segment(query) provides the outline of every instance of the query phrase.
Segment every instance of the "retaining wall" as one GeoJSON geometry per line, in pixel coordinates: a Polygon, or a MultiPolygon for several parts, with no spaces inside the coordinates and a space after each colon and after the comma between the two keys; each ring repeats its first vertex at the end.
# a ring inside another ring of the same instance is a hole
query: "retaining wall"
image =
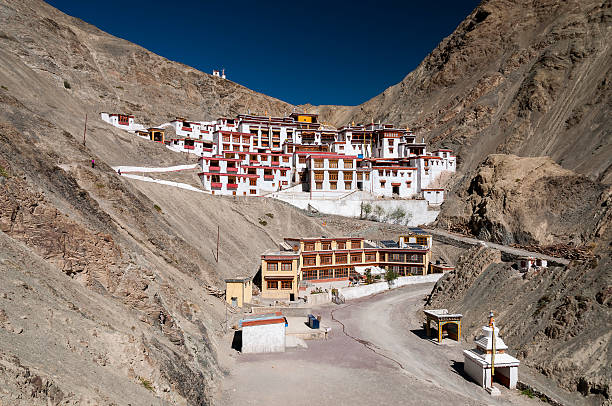
{"type": "Polygon", "coordinates": [[[272,313],[277,312],[281,312],[283,316],[290,317],[297,317],[306,316],[311,313],[312,313],[312,309],[309,307],[292,307],[270,306],[253,306],[251,309],[251,313],[255,314],[272,313]]]}
{"type": "Polygon", "coordinates": [[[312,306],[325,304],[331,302],[331,291],[327,291],[329,292],[321,293],[309,294],[303,295],[306,297],[307,303],[308,305],[312,306]]]}
{"type": "MultiPolygon", "coordinates": [[[[378,206],[388,215],[398,208],[401,208],[407,215],[399,222],[409,226],[416,226],[422,224],[428,224],[436,220],[439,213],[439,208],[431,208],[426,200],[406,199],[407,200],[397,199],[372,199],[371,195],[364,195],[363,192],[353,194],[345,198],[333,197],[314,199],[310,199],[307,193],[296,193],[292,194],[274,193],[268,196],[285,202],[304,210],[313,209],[322,213],[359,218],[362,214],[362,203],[372,206],[371,218],[376,214],[375,207],[378,206]]],[[[378,218],[379,222],[386,220],[378,218]]],[[[393,222],[390,218],[387,222],[393,222]]]]}
{"type": "Polygon", "coordinates": [[[391,287],[389,285],[386,281],[375,283],[374,284],[343,288],[339,289],[339,293],[347,300],[351,300],[375,294],[387,290],[397,288],[403,286],[415,284],[435,282],[443,276],[443,274],[431,274],[427,275],[400,277],[396,279],[391,287]]]}

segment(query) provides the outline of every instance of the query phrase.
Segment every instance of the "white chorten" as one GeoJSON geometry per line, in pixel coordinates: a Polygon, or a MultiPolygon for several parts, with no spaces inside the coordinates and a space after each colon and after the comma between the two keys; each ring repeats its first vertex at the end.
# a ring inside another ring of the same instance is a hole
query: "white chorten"
{"type": "Polygon", "coordinates": [[[515,389],[517,385],[519,360],[506,353],[508,347],[498,335],[500,330],[495,325],[493,312],[490,313],[489,325],[482,328],[482,336],[478,337],[475,341],[477,348],[470,350],[464,350],[464,371],[473,379],[483,387],[488,389],[492,389],[491,374],[492,367],[494,371],[494,376],[496,380],[511,389],[515,389]]]}

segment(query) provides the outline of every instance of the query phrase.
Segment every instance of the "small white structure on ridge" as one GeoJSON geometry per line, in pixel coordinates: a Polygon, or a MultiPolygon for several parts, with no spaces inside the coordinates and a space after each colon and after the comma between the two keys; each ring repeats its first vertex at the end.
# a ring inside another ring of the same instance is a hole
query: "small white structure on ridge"
{"type": "Polygon", "coordinates": [[[489,325],[482,328],[483,335],[479,337],[475,340],[477,348],[470,350],[464,350],[464,370],[471,378],[488,391],[494,391],[492,384],[492,376],[499,382],[511,389],[515,389],[518,379],[518,372],[519,360],[506,353],[508,348],[502,339],[498,336],[499,330],[495,325],[492,311],[489,316],[489,325]]]}
{"type": "Polygon", "coordinates": [[[212,75],[218,77],[223,78],[221,79],[226,79],[226,76],[225,71],[223,68],[221,71],[217,70],[213,70],[213,71],[212,75]]]}
{"type": "Polygon", "coordinates": [[[547,268],[547,260],[539,258],[531,257],[521,257],[517,262],[518,267],[522,271],[527,271],[533,268],[547,268]]]}

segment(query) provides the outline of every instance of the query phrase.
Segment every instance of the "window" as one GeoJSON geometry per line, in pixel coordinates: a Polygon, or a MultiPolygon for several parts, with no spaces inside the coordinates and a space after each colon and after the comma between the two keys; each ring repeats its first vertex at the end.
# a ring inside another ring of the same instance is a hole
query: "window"
{"type": "Polygon", "coordinates": [[[338,172],[329,172],[329,180],[332,181],[337,181],[338,179],[338,172]]]}
{"type": "Polygon", "coordinates": [[[427,237],[417,237],[416,239],[416,243],[420,245],[427,246],[427,237]]]}
{"type": "Polygon", "coordinates": [[[288,281],[285,280],[281,281],[281,289],[286,290],[291,290],[292,288],[292,282],[294,282],[290,280],[288,281]]]}
{"type": "Polygon", "coordinates": [[[408,261],[413,262],[422,262],[422,254],[411,254],[413,255],[409,255],[409,259],[407,259],[408,261]]]}
{"type": "Polygon", "coordinates": [[[291,271],[292,269],[292,263],[290,262],[285,262],[281,263],[281,270],[284,271],[291,271]]]}
{"type": "Polygon", "coordinates": [[[275,262],[271,262],[267,264],[267,270],[270,271],[277,271],[278,269],[278,264],[275,262]]]}
{"type": "Polygon", "coordinates": [[[319,172],[315,172],[315,180],[318,181],[323,181],[324,179],[324,172],[318,171],[319,172]]]}
{"type": "Polygon", "coordinates": [[[332,256],[330,255],[325,255],[321,256],[321,264],[324,265],[331,265],[332,263],[332,256]]]}
{"type": "Polygon", "coordinates": [[[230,136],[226,135],[224,135],[223,138],[223,142],[230,142],[230,136]]]}
{"type": "Polygon", "coordinates": [[[366,173],[365,176],[365,180],[368,181],[369,179],[369,173],[366,173]]]}
{"type": "Polygon", "coordinates": [[[374,253],[366,253],[365,257],[365,261],[368,262],[375,262],[376,260],[376,254],[374,253]]]}
{"type": "Polygon", "coordinates": [[[278,281],[267,281],[267,289],[278,289],[278,281]]]}
{"type": "Polygon", "coordinates": [[[338,160],[328,160],[329,164],[329,167],[332,168],[338,168],[338,160]]]}
{"type": "Polygon", "coordinates": [[[337,190],[337,182],[330,182],[330,189],[333,190],[337,190]]]}
{"type": "Polygon", "coordinates": [[[317,274],[317,270],[310,270],[306,271],[303,271],[302,274],[302,279],[305,280],[311,280],[316,279],[318,278],[317,274]]]}
{"type": "Polygon", "coordinates": [[[253,195],[257,194],[257,190],[253,189],[251,189],[249,193],[253,195]]]}
{"type": "Polygon", "coordinates": [[[351,255],[350,259],[351,263],[360,263],[362,258],[363,257],[359,254],[351,254],[351,255]]]}
{"type": "Polygon", "coordinates": [[[343,242],[337,242],[337,249],[346,249],[346,243],[342,241],[343,242]]]}
{"type": "Polygon", "coordinates": [[[318,190],[322,190],[323,186],[322,187],[322,182],[317,182],[316,185],[316,189],[318,190]]]}
{"type": "Polygon", "coordinates": [[[257,184],[257,179],[255,178],[250,178],[249,181],[250,186],[256,186],[257,184]]]}
{"type": "Polygon", "coordinates": [[[344,184],[345,190],[350,190],[352,185],[352,183],[350,182],[345,182],[344,184]]]}
{"type": "Polygon", "coordinates": [[[333,270],[331,269],[326,269],[324,270],[319,270],[319,279],[329,279],[333,278],[333,270]]]}
{"type": "Polygon", "coordinates": [[[306,164],[306,157],[300,156],[299,159],[299,163],[302,164],[306,164]]]}
{"type": "Polygon", "coordinates": [[[402,259],[403,255],[401,255],[398,253],[393,253],[391,256],[391,261],[396,262],[402,262],[402,259]]]}
{"type": "Polygon", "coordinates": [[[334,277],[337,278],[344,278],[348,277],[348,268],[339,268],[334,270],[334,277]]]}
{"type": "Polygon", "coordinates": [[[351,241],[351,249],[357,249],[361,248],[361,241],[357,240],[353,241],[351,241]]]}
{"type": "Polygon", "coordinates": [[[363,173],[359,172],[357,174],[357,180],[360,181],[363,179],[363,173]]]}
{"type": "Polygon", "coordinates": [[[336,263],[339,264],[346,264],[347,262],[347,255],[345,254],[336,254],[336,263]]]}
{"type": "Polygon", "coordinates": [[[345,171],[343,174],[344,180],[352,180],[353,178],[353,172],[349,171],[345,171]]]}
{"type": "Polygon", "coordinates": [[[307,251],[314,251],[315,247],[315,244],[313,243],[306,243],[304,246],[304,250],[307,251]]]}
{"type": "Polygon", "coordinates": [[[331,242],[322,242],[322,250],[331,250],[331,242]]]}
{"type": "Polygon", "coordinates": [[[314,161],[314,167],[317,168],[322,168],[324,167],[323,162],[323,160],[321,159],[317,159],[315,160],[314,161]]]}
{"type": "Polygon", "coordinates": [[[344,160],[344,168],[353,168],[353,161],[351,160],[344,160]]]}
{"type": "Polygon", "coordinates": [[[304,257],[303,262],[304,260],[304,266],[315,266],[316,264],[316,257],[312,256],[314,257],[304,257]]]}

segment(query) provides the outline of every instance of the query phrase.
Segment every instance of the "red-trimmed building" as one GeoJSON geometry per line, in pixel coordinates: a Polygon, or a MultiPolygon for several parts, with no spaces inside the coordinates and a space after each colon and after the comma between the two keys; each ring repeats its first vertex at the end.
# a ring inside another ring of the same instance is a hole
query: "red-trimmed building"
{"type": "Polygon", "coordinates": [[[394,241],[375,242],[356,237],[337,237],[335,238],[285,238],[280,251],[269,251],[261,255],[262,297],[268,298],[292,300],[300,296],[300,285],[313,284],[328,284],[332,282],[344,282],[348,285],[349,278],[359,278],[359,273],[355,270],[373,266],[394,271],[400,276],[428,274],[431,255],[430,246],[405,242],[405,237],[398,242],[394,241]]]}

